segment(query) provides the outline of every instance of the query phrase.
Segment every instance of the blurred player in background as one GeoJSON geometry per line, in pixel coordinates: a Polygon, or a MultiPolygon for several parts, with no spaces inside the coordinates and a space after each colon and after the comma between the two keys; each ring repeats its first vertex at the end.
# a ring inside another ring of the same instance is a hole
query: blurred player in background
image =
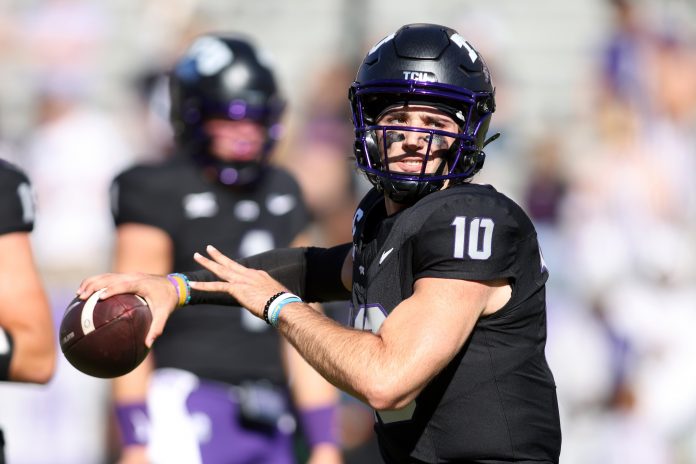
{"type": "MultiPolygon", "coordinates": [[[[280,134],[280,119],[285,106],[267,57],[241,36],[209,34],[198,37],[170,73],[171,115],[176,144],[174,156],[160,164],[135,166],[117,177],[112,188],[117,236],[115,270],[122,272],[138,271],[159,274],[197,267],[191,255],[206,244],[213,243],[231,256],[240,258],[278,247],[307,245],[304,233],[309,218],[297,183],[287,172],[271,165],[269,157],[280,134]]],[[[158,340],[149,359],[135,371],[113,382],[117,417],[123,443],[121,464],[186,462],[191,463],[295,463],[293,437],[296,426],[302,431],[309,448],[309,463],[341,463],[337,438],[335,410],[338,392],[303,361],[292,347],[267,326],[244,310],[207,305],[183,310],[169,320],[167,335],[158,340]],[[292,400],[287,396],[286,373],[292,400]]]]}
{"type": "MultiPolygon", "coordinates": [[[[46,383],[51,379],[55,366],[55,342],[49,305],[38,273],[34,263],[29,234],[33,230],[34,218],[33,196],[28,178],[15,166],[0,159],[0,296],[0,377],[0,381],[46,383]]],[[[4,452],[4,439],[0,430],[0,463],[5,463],[4,452]]]]}

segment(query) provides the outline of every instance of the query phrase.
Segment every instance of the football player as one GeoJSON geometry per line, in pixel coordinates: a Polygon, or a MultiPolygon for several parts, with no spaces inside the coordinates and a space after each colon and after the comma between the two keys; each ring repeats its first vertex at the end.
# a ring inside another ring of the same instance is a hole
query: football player
{"type": "MultiPolygon", "coordinates": [[[[495,106],[493,81],[482,57],[463,35],[447,27],[430,24],[409,24],[383,39],[367,53],[349,93],[355,128],[355,156],[358,164],[375,187],[363,199],[354,217],[352,243],[328,249],[278,250],[236,262],[211,245],[194,259],[208,269],[188,274],[192,303],[210,301],[240,304],[277,329],[331,382],[375,408],[376,428],[383,460],[388,463],[499,463],[520,462],[555,463],[559,460],[561,437],[555,383],[545,358],[546,328],[545,284],[548,276],[532,222],[517,204],[493,187],[469,182],[483,164],[488,130],[495,106]],[[313,310],[303,301],[320,301],[344,298],[350,291],[353,307],[352,328],[343,327],[313,310]]],[[[98,276],[86,280],[79,289],[86,294],[108,285],[105,295],[138,290],[152,298],[155,319],[146,343],[159,336],[170,311],[178,312],[175,289],[163,276],[98,276]]]]}
{"type": "MultiPolygon", "coordinates": [[[[117,226],[116,270],[167,274],[174,269],[190,269],[197,265],[192,260],[193,253],[211,241],[231,256],[243,257],[278,247],[301,246],[308,216],[298,184],[287,172],[269,164],[269,156],[280,134],[280,120],[285,105],[268,58],[245,37],[221,34],[206,34],[196,39],[170,72],[171,120],[175,134],[176,152],[164,163],[132,167],[117,177],[113,183],[114,215],[117,226]]],[[[285,386],[284,363],[292,379],[291,388],[300,426],[309,442],[311,463],[340,463],[334,411],[338,391],[311,369],[284,340],[245,310],[205,305],[183,309],[168,321],[168,331],[153,348],[151,358],[133,372],[114,381],[117,420],[123,441],[122,463],[293,463],[295,420],[285,386]]]]}
{"type": "MultiPolygon", "coordinates": [[[[31,186],[27,176],[15,166],[0,159],[0,296],[0,381],[23,382],[45,384],[51,379],[55,366],[55,342],[52,319],[48,301],[35,265],[29,235],[34,225],[34,204],[31,186]]],[[[3,449],[4,441],[0,430],[0,463],[5,463],[3,449]]]]}

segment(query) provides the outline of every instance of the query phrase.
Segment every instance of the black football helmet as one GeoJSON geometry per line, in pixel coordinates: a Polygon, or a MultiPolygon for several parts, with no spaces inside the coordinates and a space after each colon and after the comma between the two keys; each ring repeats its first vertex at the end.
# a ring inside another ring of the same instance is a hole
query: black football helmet
{"type": "Polygon", "coordinates": [[[257,52],[250,41],[240,36],[217,34],[207,34],[199,37],[193,42],[184,55],[175,65],[170,75],[171,121],[177,145],[206,167],[214,169],[219,181],[228,185],[242,186],[251,184],[260,178],[267,163],[272,147],[279,137],[281,129],[279,122],[285,106],[285,101],[281,96],[272,70],[264,56],[257,52]],[[203,123],[210,119],[220,119],[237,120],[248,119],[261,123],[266,129],[266,142],[259,158],[253,161],[235,162],[221,161],[209,152],[210,139],[203,130],[203,123]]]}
{"type": "Polygon", "coordinates": [[[482,57],[464,38],[451,28],[432,24],[412,24],[404,26],[375,45],[366,56],[349,91],[355,134],[354,149],[357,166],[365,172],[369,180],[393,200],[400,203],[412,203],[427,194],[442,188],[446,179],[451,183],[464,182],[481,169],[485,158],[483,147],[498,135],[486,140],[490,119],[495,109],[494,89],[488,69],[482,57]],[[376,125],[378,117],[387,109],[403,105],[429,105],[447,113],[458,123],[460,130],[457,134],[435,130],[411,127],[376,125]],[[388,131],[420,131],[429,140],[422,171],[417,173],[390,172],[386,158],[388,131]],[[425,166],[431,154],[432,141],[437,135],[455,139],[435,174],[425,174],[425,166]]]}

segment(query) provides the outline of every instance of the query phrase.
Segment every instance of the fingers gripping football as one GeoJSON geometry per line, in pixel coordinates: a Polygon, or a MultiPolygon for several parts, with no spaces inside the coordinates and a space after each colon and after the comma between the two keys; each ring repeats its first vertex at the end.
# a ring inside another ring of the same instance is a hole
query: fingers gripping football
{"type": "Polygon", "coordinates": [[[153,319],[145,341],[147,348],[151,347],[152,343],[162,332],[168,317],[176,307],[178,300],[175,289],[165,277],[139,273],[129,274],[102,274],[85,279],[81,284],[77,292],[79,298],[84,300],[98,290],[104,289],[100,296],[101,301],[114,295],[128,293],[136,294],[145,299],[152,312],[153,319]]]}
{"type": "Polygon", "coordinates": [[[281,291],[286,291],[283,285],[274,279],[266,271],[247,268],[232,260],[213,247],[209,246],[205,248],[209,258],[197,253],[193,256],[197,262],[220,278],[219,282],[191,282],[191,287],[197,290],[213,292],[224,292],[230,294],[243,306],[259,318],[263,318],[263,311],[266,301],[273,295],[281,291]]]}

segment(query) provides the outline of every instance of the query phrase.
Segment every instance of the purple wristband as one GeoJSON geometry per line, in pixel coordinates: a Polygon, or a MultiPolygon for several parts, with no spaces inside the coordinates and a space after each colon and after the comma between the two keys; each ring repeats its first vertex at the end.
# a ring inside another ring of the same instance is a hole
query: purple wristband
{"type": "MultiPolygon", "coordinates": [[[[177,298],[178,302],[181,300],[181,295],[180,288],[179,284],[175,278],[174,278],[171,274],[166,276],[169,282],[173,285],[175,289],[177,294],[177,298]]],[[[176,305],[179,306],[179,303],[176,305]]]]}
{"type": "Polygon", "coordinates": [[[302,428],[309,447],[313,447],[319,444],[329,444],[338,445],[337,407],[333,405],[309,409],[301,409],[299,415],[302,428]]]}
{"type": "Polygon", "coordinates": [[[117,420],[123,446],[144,445],[148,444],[149,430],[149,418],[146,403],[130,403],[128,404],[116,404],[115,411],[117,420]]]}

